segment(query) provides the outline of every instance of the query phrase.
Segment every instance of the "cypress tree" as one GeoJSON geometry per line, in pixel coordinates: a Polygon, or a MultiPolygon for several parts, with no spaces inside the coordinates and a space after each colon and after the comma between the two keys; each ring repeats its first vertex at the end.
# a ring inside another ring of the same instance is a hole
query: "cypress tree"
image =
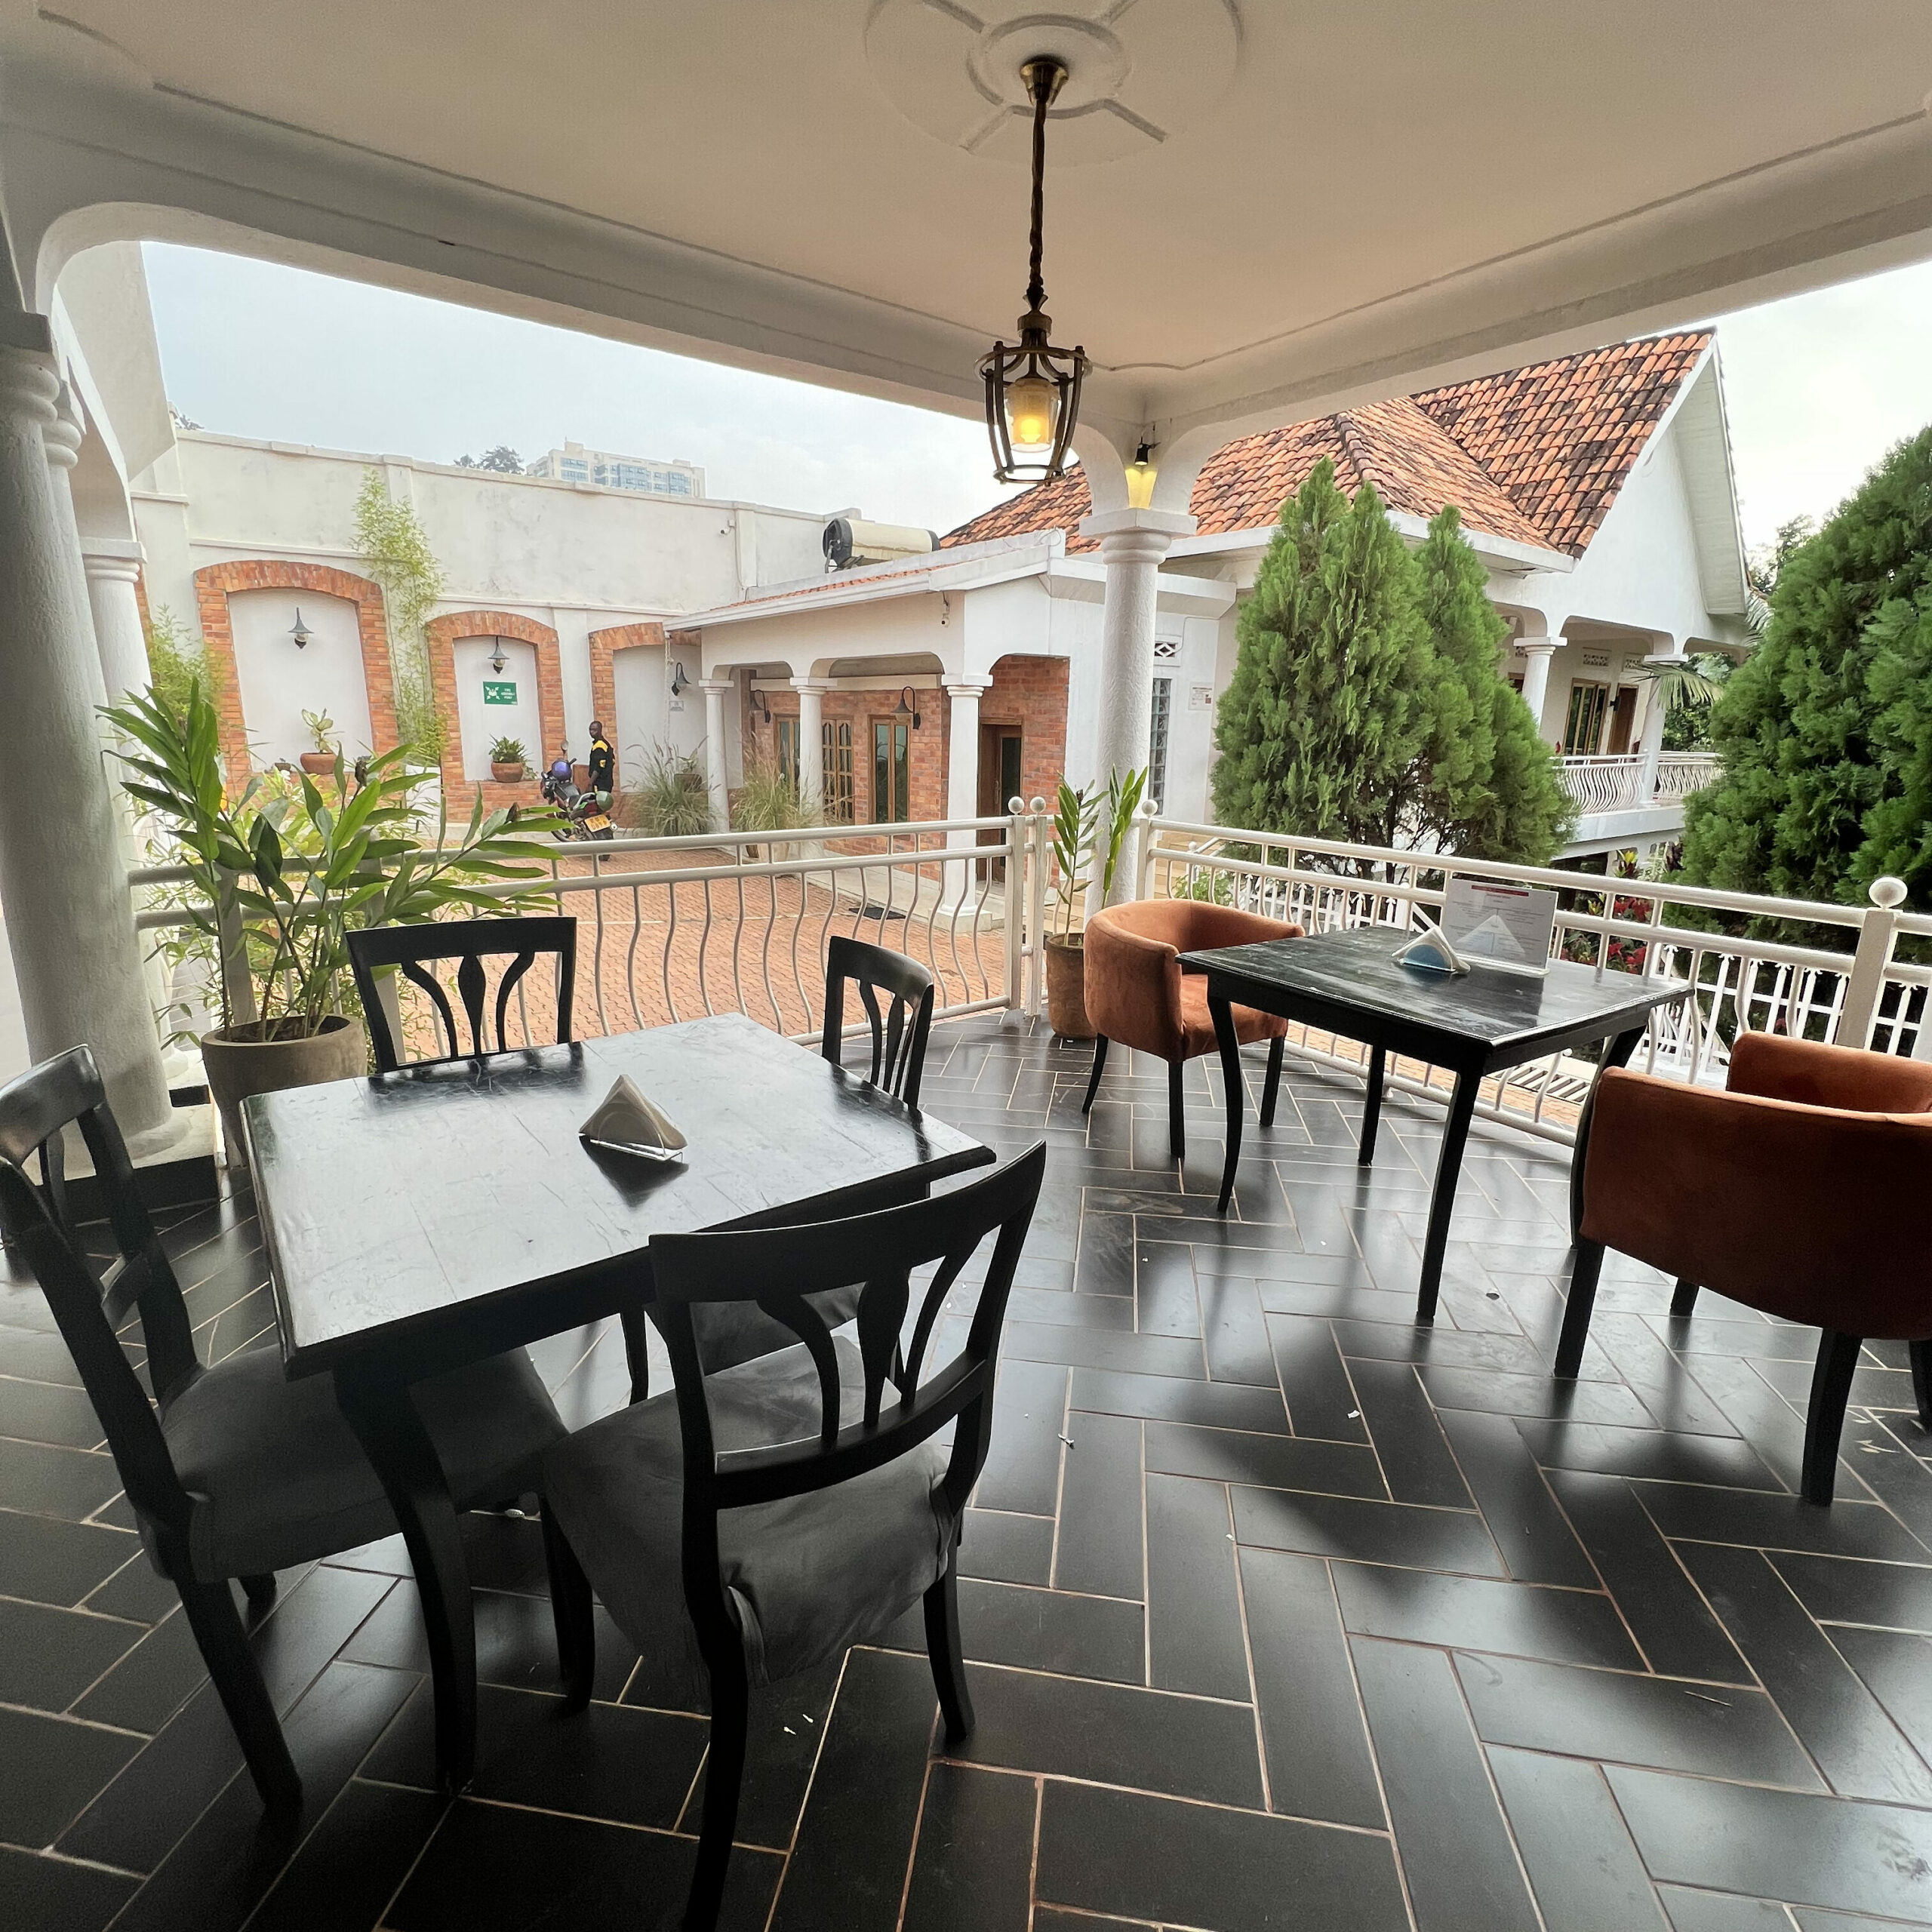
{"type": "Polygon", "coordinates": [[[1412,557],[1368,483],[1346,499],[1324,459],[1282,506],[1279,526],[1238,620],[1238,658],[1217,715],[1213,790],[1216,817],[1225,825],[1389,846],[1435,844],[1484,857],[1540,861],[1562,843],[1574,814],[1527,709],[1499,674],[1498,655],[1506,628],[1484,595],[1485,574],[1450,508],[1435,519],[1423,551],[1412,557]]]}
{"type": "Polygon", "coordinates": [[[1687,801],[1684,871],[1692,881],[1735,890],[1862,903],[1869,881],[1887,871],[1905,878],[1916,906],[1932,905],[1932,428],[1897,446],[1779,572],[1761,645],[1730,678],[1710,714],[1710,736],[1723,761],[1720,780],[1687,801]]]}
{"type": "Polygon", "coordinates": [[[1536,720],[1501,673],[1500,660],[1509,629],[1486,595],[1487,572],[1461,531],[1459,511],[1452,505],[1438,513],[1415,559],[1421,582],[1421,608],[1441,670],[1419,804],[1420,828],[1442,849],[1496,860],[1544,863],[1566,841],[1575,825],[1577,807],[1561,783],[1552,750],[1539,736],[1536,720]]]}
{"type": "Polygon", "coordinates": [[[1414,567],[1372,487],[1364,482],[1352,502],[1335,485],[1332,463],[1324,458],[1282,507],[1277,531],[1238,620],[1238,652],[1235,672],[1218,707],[1212,788],[1217,817],[1224,825],[1373,844],[1392,843],[1429,724],[1418,696],[1432,678],[1434,654],[1417,607],[1414,567]]]}

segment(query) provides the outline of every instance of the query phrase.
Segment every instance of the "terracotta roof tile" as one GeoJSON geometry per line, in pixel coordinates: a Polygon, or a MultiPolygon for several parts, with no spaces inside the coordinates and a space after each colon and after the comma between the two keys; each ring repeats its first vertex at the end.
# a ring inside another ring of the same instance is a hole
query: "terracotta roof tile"
{"type": "MultiPolygon", "coordinates": [[[[1453,502],[1472,530],[1579,555],[1594,535],[1650,436],[1712,338],[1707,331],[1635,340],[1261,433],[1226,445],[1207,462],[1195,483],[1189,506],[1203,534],[1265,527],[1323,455],[1334,460],[1338,484],[1352,493],[1367,477],[1390,508],[1426,518],[1453,502]]],[[[1091,506],[1084,476],[1077,467],[1057,481],[1018,494],[948,534],[947,546],[1056,527],[1066,530],[1069,551],[1094,549],[1075,528],[1091,506]]]]}

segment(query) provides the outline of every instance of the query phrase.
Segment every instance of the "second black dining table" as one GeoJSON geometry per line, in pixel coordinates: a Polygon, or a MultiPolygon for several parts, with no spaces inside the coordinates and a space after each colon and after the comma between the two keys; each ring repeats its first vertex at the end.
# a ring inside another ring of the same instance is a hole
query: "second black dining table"
{"type": "Polygon", "coordinates": [[[934,1180],[993,1161],[992,1149],[740,1016],[728,1015],[581,1042],[446,1062],[254,1097],[245,1103],[256,1190],[288,1375],[334,1373],[340,1400],[394,1505],[417,1581],[432,1665],[439,1770],[449,1788],[467,1783],[474,1764],[476,1713],[475,1639],[466,1562],[450,1491],[408,1392],[414,1381],[648,1301],[648,1243],[654,1234],[832,1218],[918,1197],[934,1180]],[[627,1075],[687,1136],[684,1160],[667,1164],[586,1149],[577,1131],[620,1075],[627,1075]]]}

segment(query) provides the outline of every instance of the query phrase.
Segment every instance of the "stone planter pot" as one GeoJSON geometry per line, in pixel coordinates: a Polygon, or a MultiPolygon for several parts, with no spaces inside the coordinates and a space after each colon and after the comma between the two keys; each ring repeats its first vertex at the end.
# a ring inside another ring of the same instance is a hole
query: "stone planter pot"
{"type": "Polygon", "coordinates": [[[299,755],[301,769],[312,777],[325,777],[332,775],[335,767],[335,754],[309,752],[299,755]]]}
{"type": "Polygon", "coordinates": [[[1084,934],[1048,934],[1044,941],[1048,1017],[1054,1033],[1072,1039],[1092,1039],[1095,1030],[1088,1019],[1084,1001],[1084,934]]]}
{"type": "Polygon", "coordinates": [[[525,775],[526,767],[522,763],[509,763],[492,761],[490,768],[492,780],[500,784],[511,784],[521,783],[525,775]]]}
{"type": "Polygon", "coordinates": [[[220,1109],[229,1165],[247,1168],[247,1143],[242,1126],[242,1103],[249,1096],[357,1076],[366,1071],[368,1053],[362,1023],[339,1014],[326,1017],[318,1033],[306,1038],[263,1040],[250,1037],[257,1030],[254,1024],[213,1030],[202,1038],[202,1051],[210,1095],[220,1109]]]}

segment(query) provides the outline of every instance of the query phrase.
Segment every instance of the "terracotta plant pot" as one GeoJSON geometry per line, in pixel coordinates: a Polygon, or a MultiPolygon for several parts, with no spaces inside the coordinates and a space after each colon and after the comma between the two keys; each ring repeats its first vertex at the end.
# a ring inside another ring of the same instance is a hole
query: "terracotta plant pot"
{"type": "Polygon", "coordinates": [[[522,763],[509,763],[492,761],[490,768],[492,780],[500,784],[511,784],[521,782],[525,777],[526,768],[522,763]]]}
{"type": "Polygon", "coordinates": [[[300,763],[303,771],[312,777],[332,776],[335,764],[335,754],[308,752],[300,754],[300,763]]]}
{"type": "Polygon", "coordinates": [[[242,1103],[248,1097],[360,1075],[368,1069],[368,1049],[364,1028],[359,1021],[339,1014],[328,1016],[317,1035],[297,1038],[260,1040],[254,1023],[211,1031],[202,1037],[201,1045],[209,1093],[220,1109],[229,1164],[240,1168],[248,1166],[247,1143],[243,1128],[242,1103]]]}
{"type": "Polygon", "coordinates": [[[1094,1037],[1094,1029],[1088,1017],[1084,999],[1084,934],[1048,934],[1044,941],[1048,1017],[1054,1032],[1063,1038],[1087,1040],[1094,1037]]]}

